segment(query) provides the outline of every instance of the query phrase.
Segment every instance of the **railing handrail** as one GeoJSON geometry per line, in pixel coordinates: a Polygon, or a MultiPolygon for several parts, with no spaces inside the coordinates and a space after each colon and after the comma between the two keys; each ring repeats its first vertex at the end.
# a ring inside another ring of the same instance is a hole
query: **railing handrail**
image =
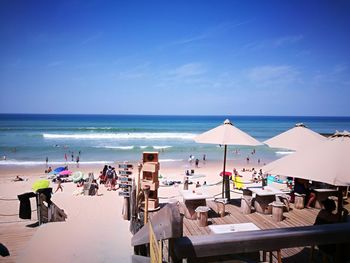
{"type": "Polygon", "coordinates": [[[301,247],[313,245],[345,243],[349,242],[350,230],[350,223],[338,223],[336,224],[285,228],[262,230],[208,235],[184,237],[176,239],[174,243],[174,250],[176,258],[187,258],[204,257],[224,255],[260,251],[272,251],[284,248],[301,247]]]}

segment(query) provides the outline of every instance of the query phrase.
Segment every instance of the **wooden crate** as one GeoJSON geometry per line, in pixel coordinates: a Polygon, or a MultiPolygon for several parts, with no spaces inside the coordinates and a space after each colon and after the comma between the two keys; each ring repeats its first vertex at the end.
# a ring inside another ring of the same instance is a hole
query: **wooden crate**
{"type": "Polygon", "coordinates": [[[159,168],[159,163],[157,162],[146,162],[145,164],[144,162],[143,168],[142,168],[144,172],[151,172],[153,173],[158,172],[160,167],[159,168]]]}
{"type": "Polygon", "coordinates": [[[143,174],[142,179],[144,180],[153,181],[151,182],[156,182],[160,181],[158,179],[158,172],[153,172],[155,173],[150,172],[147,172],[143,171],[143,174]]]}
{"type": "Polygon", "coordinates": [[[159,161],[158,156],[158,152],[143,152],[143,163],[152,162],[157,162],[159,161]]]}
{"type": "Polygon", "coordinates": [[[157,199],[149,198],[148,203],[148,209],[151,210],[157,209],[159,206],[159,201],[157,197],[157,199]]]}
{"type": "Polygon", "coordinates": [[[144,178],[141,182],[141,188],[143,189],[145,185],[149,185],[150,187],[150,191],[156,191],[159,187],[159,181],[154,182],[150,180],[145,180],[144,178]]]}

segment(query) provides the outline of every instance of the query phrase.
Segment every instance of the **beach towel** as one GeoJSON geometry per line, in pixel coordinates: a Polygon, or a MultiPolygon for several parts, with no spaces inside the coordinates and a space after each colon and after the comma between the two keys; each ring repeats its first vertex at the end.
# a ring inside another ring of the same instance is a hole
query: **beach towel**
{"type": "Polygon", "coordinates": [[[236,190],[237,189],[243,189],[244,185],[241,177],[237,176],[236,176],[234,180],[236,190]]]}
{"type": "Polygon", "coordinates": [[[19,211],[19,218],[24,219],[31,219],[31,213],[32,215],[31,207],[30,198],[34,197],[37,195],[33,192],[29,192],[17,196],[20,202],[19,211]]]}

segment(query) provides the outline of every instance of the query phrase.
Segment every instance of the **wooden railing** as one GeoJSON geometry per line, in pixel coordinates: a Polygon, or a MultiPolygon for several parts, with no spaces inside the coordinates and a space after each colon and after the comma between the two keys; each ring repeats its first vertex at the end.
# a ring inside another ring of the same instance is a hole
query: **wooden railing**
{"type": "MultiPolygon", "coordinates": [[[[284,228],[243,232],[198,236],[193,236],[177,238],[174,242],[174,250],[175,258],[180,259],[186,258],[192,260],[196,258],[203,258],[207,257],[228,255],[240,253],[246,253],[260,251],[277,251],[283,248],[301,247],[325,244],[337,244],[350,242],[350,223],[337,223],[339,224],[311,226],[288,228],[284,228]]],[[[342,258],[338,258],[337,262],[344,262],[342,258]]]]}

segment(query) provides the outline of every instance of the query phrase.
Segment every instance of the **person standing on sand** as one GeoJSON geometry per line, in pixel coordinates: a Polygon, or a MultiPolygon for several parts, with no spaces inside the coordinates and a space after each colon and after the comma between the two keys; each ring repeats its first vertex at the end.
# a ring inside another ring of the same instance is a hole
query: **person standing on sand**
{"type": "Polygon", "coordinates": [[[195,161],[195,166],[197,169],[199,165],[199,161],[198,157],[195,161]]]}
{"type": "Polygon", "coordinates": [[[58,183],[58,185],[55,191],[55,194],[60,188],[61,192],[63,192],[63,188],[61,184],[62,183],[61,179],[57,179],[58,183]]]}
{"type": "Polygon", "coordinates": [[[203,154],[203,162],[205,165],[206,159],[206,154],[203,154]]]}
{"type": "Polygon", "coordinates": [[[74,161],[74,152],[72,151],[71,157],[71,161],[74,161]]]}
{"type": "Polygon", "coordinates": [[[79,168],[79,164],[80,158],[78,155],[76,158],[77,167],[79,168]]]}
{"type": "Polygon", "coordinates": [[[48,157],[46,157],[46,169],[48,166],[48,157]]]}
{"type": "Polygon", "coordinates": [[[65,157],[65,161],[67,164],[67,158],[68,160],[67,155],[65,152],[64,159],[65,157]]]}

